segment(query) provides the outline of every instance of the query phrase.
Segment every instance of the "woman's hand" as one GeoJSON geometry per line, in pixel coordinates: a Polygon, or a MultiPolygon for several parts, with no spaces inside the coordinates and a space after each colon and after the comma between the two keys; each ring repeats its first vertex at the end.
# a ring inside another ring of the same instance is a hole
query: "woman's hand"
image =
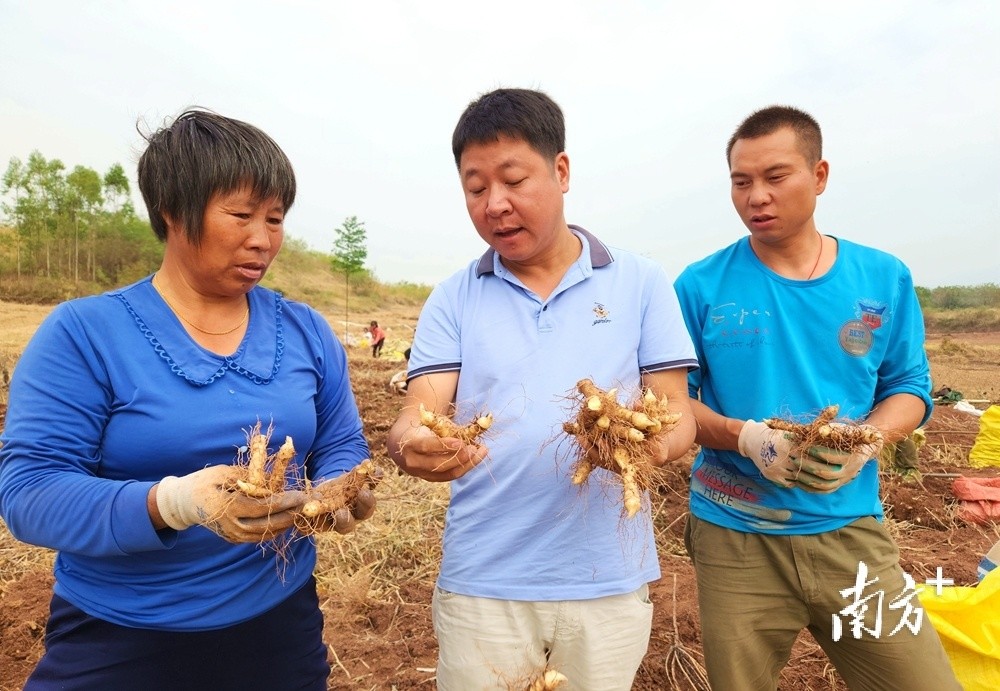
{"type": "Polygon", "coordinates": [[[169,476],[164,478],[150,490],[147,505],[154,527],[161,529],[168,527],[178,531],[197,525],[204,526],[226,540],[233,543],[262,542],[273,538],[293,525],[294,517],[291,510],[303,502],[302,492],[281,492],[265,498],[252,498],[231,489],[240,475],[240,469],[230,465],[215,465],[181,477],[169,476]]]}

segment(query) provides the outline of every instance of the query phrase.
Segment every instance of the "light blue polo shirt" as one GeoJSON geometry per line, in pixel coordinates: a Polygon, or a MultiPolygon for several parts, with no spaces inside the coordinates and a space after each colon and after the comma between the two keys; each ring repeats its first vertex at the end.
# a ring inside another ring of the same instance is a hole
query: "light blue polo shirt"
{"type": "Polygon", "coordinates": [[[623,518],[619,479],[597,469],[583,488],[570,483],[571,447],[560,426],[575,415],[572,398],[578,380],[589,377],[601,388],[617,387],[623,403],[638,395],[641,372],[698,367],[670,279],[661,266],[644,257],[606,246],[581,227],[569,226],[583,243],[581,254],[546,301],[538,297],[505,268],[493,249],[436,287],[421,312],[411,352],[409,379],[433,372],[459,371],[456,421],[465,422],[481,411],[492,412],[496,420],[484,444],[491,450],[486,461],[452,484],[443,542],[443,558],[438,584],[444,590],[475,596],[517,600],[587,599],[628,592],[660,576],[648,509],[630,519],[623,518]]]}

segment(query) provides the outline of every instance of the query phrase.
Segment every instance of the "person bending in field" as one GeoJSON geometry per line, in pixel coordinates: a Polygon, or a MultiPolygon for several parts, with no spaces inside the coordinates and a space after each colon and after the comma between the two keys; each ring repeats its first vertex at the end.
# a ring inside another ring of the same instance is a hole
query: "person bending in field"
{"type": "Polygon", "coordinates": [[[384,343],[386,335],[383,329],[380,328],[377,321],[373,320],[370,323],[368,330],[371,340],[372,356],[376,358],[380,356],[384,343]]]}
{"type": "Polygon", "coordinates": [[[688,375],[701,448],[693,467],[686,544],[696,570],[705,663],[713,689],[774,690],[799,632],[807,627],[851,689],[903,690],[959,688],[937,635],[927,618],[912,632],[914,612],[900,604],[915,594],[899,564],[899,552],[883,525],[878,483],[878,441],[845,451],[817,444],[800,449],[789,435],[762,422],[769,417],[803,422],[829,406],[839,406],[840,423],[863,424],[867,439],[901,440],[929,417],[931,410],[929,366],[925,355],[923,323],[909,269],[894,256],[819,232],[814,216],[817,198],[826,188],[830,165],[822,158],[821,129],[811,115],[794,108],[774,105],[751,114],[735,131],[727,147],[732,202],[750,235],[684,269],[674,285],[702,367],[688,375]],[[850,606],[874,593],[885,596],[869,600],[860,637],[854,634],[850,606]],[[841,594],[855,587],[862,576],[867,587],[854,597],[841,594]]]}
{"type": "Polygon", "coordinates": [[[439,647],[437,684],[444,691],[502,688],[525,672],[551,667],[570,679],[574,689],[628,690],[647,649],[652,613],[646,585],[660,576],[648,506],[624,528],[620,495],[595,481],[581,488],[571,483],[571,462],[560,462],[559,445],[550,442],[567,415],[564,396],[584,377],[625,390],[639,390],[640,383],[669,398],[672,409],[682,413],[682,422],[659,449],[656,466],[680,458],[690,447],[695,433],[686,390],[686,372],[697,365],[668,275],[652,260],[608,246],[589,231],[566,222],[562,203],[571,178],[560,106],[541,91],[499,88],[472,101],[461,116],[453,133],[452,147],[466,206],[474,228],[489,247],[485,253],[436,287],[422,309],[412,345],[407,395],[401,413],[389,432],[389,453],[406,473],[431,481],[452,481],[443,540],[443,558],[431,608],[439,647]],[[439,437],[419,424],[420,408],[449,415],[465,424],[483,409],[498,413],[484,445],[439,437]]]}
{"type": "MultiPolygon", "coordinates": [[[[17,539],[56,550],[54,591],[43,656],[24,687],[27,691],[116,689],[177,690],[255,689],[325,691],[330,670],[314,576],[316,546],[306,538],[289,542],[282,565],[260,543],[283,536],[308,498],[303,491],[281,491],[266,499],[252,499],[227,489],[242,475],[234,460],[249,431],[259,421],[275,441],[293,437],[295,477],[334,483],[370,455],[348,377],[346,353],[319,312],[258,285],[282,244],[284,219],[296,196],[293,167],[275,142],[255,126],[203,110],[190,110],[152,134],[138,164],[138,179],[155,235],[165,246],[159,270],[131,285],[58,305],[39,327],[18,362],[10,388],[10,405],[0,443],[0,514],[17,539]]],[[[312,527],[345,532],[374,510],[374,497],[368,492],[359,496],[344,520],[312,527]]]]}

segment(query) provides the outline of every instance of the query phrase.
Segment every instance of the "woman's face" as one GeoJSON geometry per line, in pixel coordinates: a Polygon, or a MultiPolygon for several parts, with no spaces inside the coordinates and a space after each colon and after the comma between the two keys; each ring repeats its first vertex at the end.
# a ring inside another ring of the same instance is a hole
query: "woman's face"
{"type": "Polygon", "coordinates": [[[200,245],[194,245],[189,242],[183,228],[174,227],[168,222],[168,246],[172,243],[173,254],[179,259],[180,269],[186,276],[189,283],[205,295],[229,296],[245,294],[262,279],[281,246],[283,239],[284,208],[279,197],[256,201],[249,188],[243,187],[231,192],[215,193],[205,207],[200,245]]]}

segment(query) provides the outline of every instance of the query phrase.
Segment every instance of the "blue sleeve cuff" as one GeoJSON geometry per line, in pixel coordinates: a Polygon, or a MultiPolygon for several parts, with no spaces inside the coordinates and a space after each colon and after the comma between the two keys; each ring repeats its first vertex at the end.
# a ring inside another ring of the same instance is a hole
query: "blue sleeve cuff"
{"type": "Polygon", "coordinates": [[[111,511],[111,524],[112,538],[120,551],[125,554],[168,549],[176,543],[177,535],[174,530],[155,531],[147,507],[147,496],[155,482],[144,482],[134,481],[125,483],[115,497],[111,511]]]}

